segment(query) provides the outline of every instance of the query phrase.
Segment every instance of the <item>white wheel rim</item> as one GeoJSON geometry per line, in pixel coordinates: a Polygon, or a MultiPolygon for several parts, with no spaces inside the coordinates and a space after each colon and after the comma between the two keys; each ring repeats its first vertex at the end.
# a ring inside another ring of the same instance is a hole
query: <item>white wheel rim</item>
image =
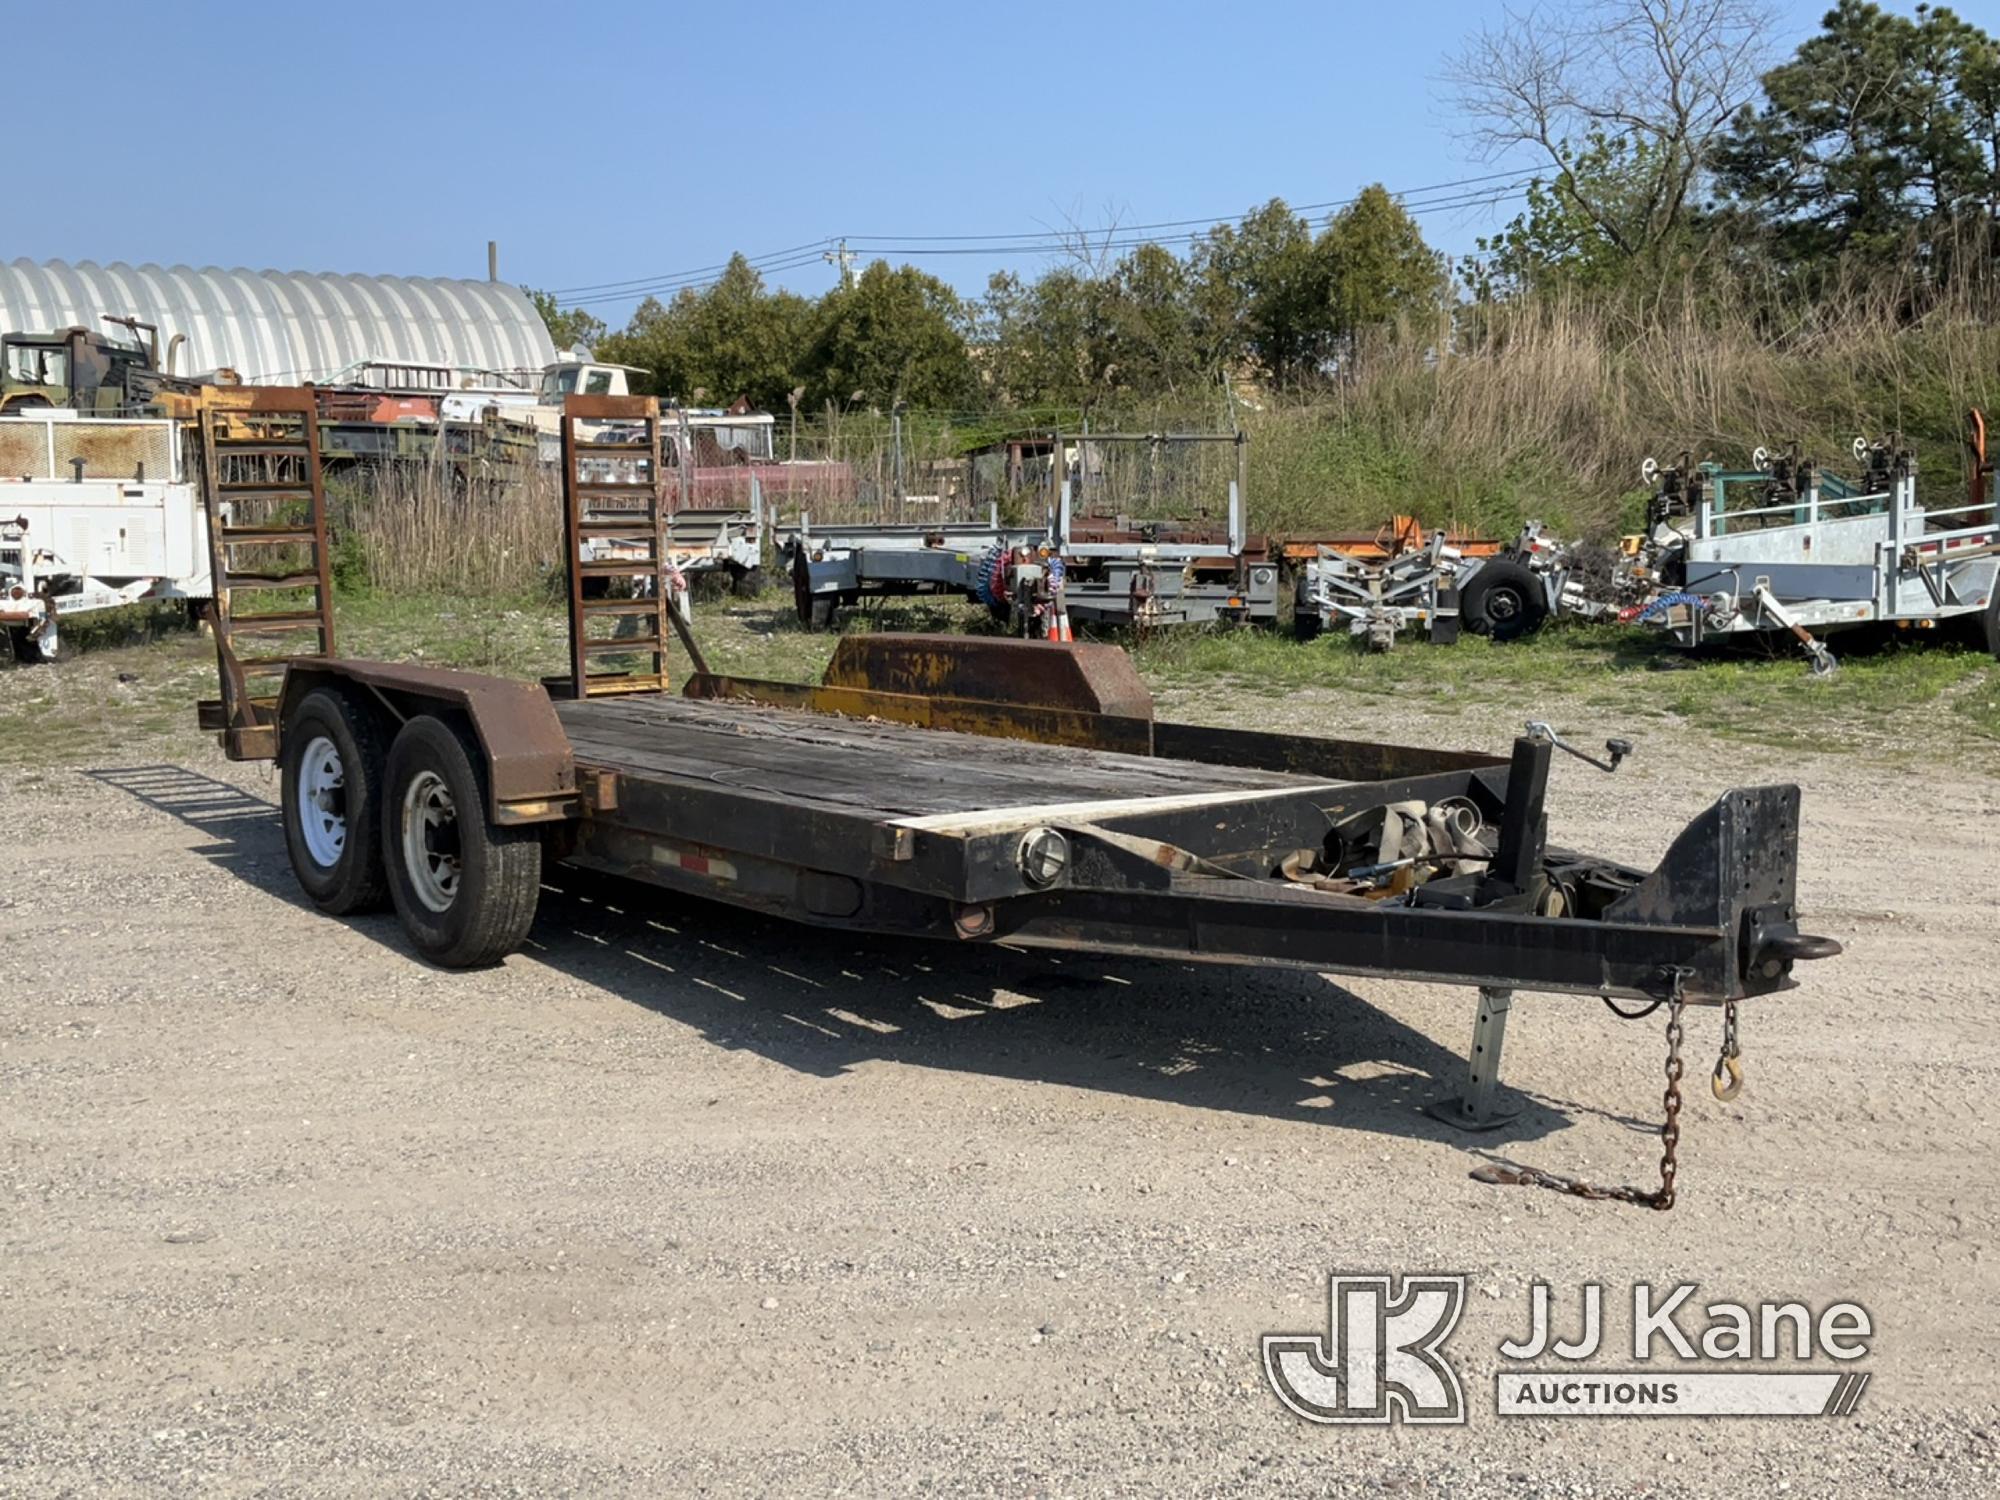
{"type": "Polygon", "coordinates": [[[309,742],[301,760],[296,792],[297,810],[302,836],[313,862],[325,870],[338,865],[345,847],[347,831],[344,767],[338,748],[328,736],[316,736],[309,742]]]}
{"type": "Polygon", "coordinates": [[[411,779],[403,797],[401,823],[403,859],[415,895],[430,911],[442,913],[450,909],[459,887],[461,864],[456,804],[448,785],[437,773],[425,769],[411,779]]]}

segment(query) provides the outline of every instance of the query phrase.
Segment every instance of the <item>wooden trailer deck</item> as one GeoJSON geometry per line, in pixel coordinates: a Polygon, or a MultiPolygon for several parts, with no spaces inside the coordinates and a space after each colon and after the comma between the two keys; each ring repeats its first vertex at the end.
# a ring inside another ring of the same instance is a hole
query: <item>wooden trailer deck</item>
{"type": "Polygon", "coordinates": [[[778,796],[799,804],[873,815],[885,820],[963,814],[1013,808],[1281,791],[1327,786],[1327,778],[1030,742],[746,703],[637,695],[556,701],[556,710],[579,766],[609,768],[634,777],[778,796]]]}

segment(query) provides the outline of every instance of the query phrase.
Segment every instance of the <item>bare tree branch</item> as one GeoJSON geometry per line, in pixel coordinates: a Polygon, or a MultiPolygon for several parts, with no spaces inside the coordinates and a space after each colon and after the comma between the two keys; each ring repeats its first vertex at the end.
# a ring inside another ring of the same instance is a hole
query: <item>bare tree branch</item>
{"type": "Polygon", "coordinates": [[[1480,29],[1448,63],[1446,74],[1462,112],[1474,122],[1473,138],[1488,161],[1527,147],[1553,167],[1560,188],[1620,252],[1637,257],[1677,231],[1719,136],[1755,91],[1767,61],[1772,19],[1764,0],[1583,0],[1566,8],[1546,3],[1521,12],[1508,8],[1501,23],[1480,29]],[[1613,201],[1579,178],[1578,162],[1598,136],[1621,139],[1636,149],[1645,177],[1633,201],[1613,201]]]}

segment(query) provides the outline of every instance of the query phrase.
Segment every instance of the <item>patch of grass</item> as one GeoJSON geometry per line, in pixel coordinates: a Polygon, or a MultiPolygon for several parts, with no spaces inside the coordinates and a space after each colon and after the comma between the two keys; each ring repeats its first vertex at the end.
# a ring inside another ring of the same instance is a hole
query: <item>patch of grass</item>
{"type": "MultiPolygon", "coordinates": [[[[1842,669],[1830,679],[1813,678],[1798,655],[1691,660],[1649,635],[1619,626],[1554,626],[1529,641],[1502,646],[1472,635],[1447,648],[1412,640],[1379,654],[1342,635],[1309,642],[1257,630],[1172,631],[1141,639],[1118,637],[1154,690],[1185,699],[1271,701],[1298,696],[1421,705],[1445,719],[1474,706],[1558,721],[1572,711],[1783,749],[1923,757],[2000,772],[2000,667],[1983,651],[1945,641],[1870,649],[1841,638],[1842,669]]],[[[10,669],[0,676],[0,759],[12,768],[102,762],[115,746],[120,757],[169,754],[193,728],[192,701],[216,691],[212,643],[205,637],[144,614],[77,618],[70,637],[88,648],[61,666],[10,669]]],[[[531,680],[568,669],[564,610],[538,593],[497,598],[372,595],[338,600],[336,626],[343,655],[420,662],[531,680]]],[[[789,595],[774,591],[757,600],[723,599],[696,604],[695,633],[712,669],[728,676],[807,682],[820,677],[839,637],[798,625],[789,595]]],[[[913,599],[850,614],[845,630],[990,631],[995,627],[975,605],[913,599]]],[[[677,644],[672,653],[677,676],[687,668],[677,644]]]]}
{"type": "Polygon", "coordinates": [[[567,638],[564,614],[536,594],[480,598],[441,594],[382,594],[343,598],[336,601],[336,633],[342,655],[389,661],[415,662],[528,679],[565,669],[567,638]]]}
{"type": "Polygon", "coordinates": [[[1967,682],[1965,689],[1954,696],[1952,706],[1957,719],[1984,743],[1981,748],[1984,758],[2000,758],[2000,671],[1993,671],[1967,682]]]}
{"type": "Polygon", "coordinates": [[[0,666],[0,769],[11,773],[34,767],[138,762],[173,755],[177,743],[195,733],[193,702],[216,691],[216,669],[209,639],[190,630],[172,629],[151,633],[147,627],[97,618],[89,632],[73,629],[94,617],[80,616],[64,629],[72,648],[81,636],[90,647],[58,665],[0,666]]]}
{"type": "Polygon", "coordinates": [[[1777,747],[1825,751],[1889,749],[1958,756],[2000,769],[2000,759],[1983,740],[2000,740],[2000,664],[1982,652],[1942,641],[1865,650],[1836,639],[1842,666],[1831,678],[1812,677],[1799,654],[1692,660],[1656,638],[1610,624],[1553,626],[1526,642],[1499,645],[1471,635],[1446,648],[1413,642],[1379,654],[1346,637],[1301,643],[1276,634],[1240,631],[1160,636],[1136,645],[1141,672],[1155,685],[1184,689],[1206,685],[1278,698],[1308,689],[1373,697],[1426,697],[1450,704],[1517,704],[1523,718],[1553,713],[1555,703],[1577,702],[1627,717],[1684,723],[1716,735],[1777,747]],[[1940,727],[1939,706],[1949,702],[1966,733],[1940,727]]]}

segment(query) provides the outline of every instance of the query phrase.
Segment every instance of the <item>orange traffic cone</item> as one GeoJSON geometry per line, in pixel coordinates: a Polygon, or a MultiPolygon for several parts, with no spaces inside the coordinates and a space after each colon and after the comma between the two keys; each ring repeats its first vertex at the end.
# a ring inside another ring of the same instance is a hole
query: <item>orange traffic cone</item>
{"type": "Polygon", "coordinates": [[[1070,643],[1073,639],[1069,620],[1064,602],[1059,596],[1051,600],[1048,612],[1047,639],[1054,642],[1070,643]]]}

